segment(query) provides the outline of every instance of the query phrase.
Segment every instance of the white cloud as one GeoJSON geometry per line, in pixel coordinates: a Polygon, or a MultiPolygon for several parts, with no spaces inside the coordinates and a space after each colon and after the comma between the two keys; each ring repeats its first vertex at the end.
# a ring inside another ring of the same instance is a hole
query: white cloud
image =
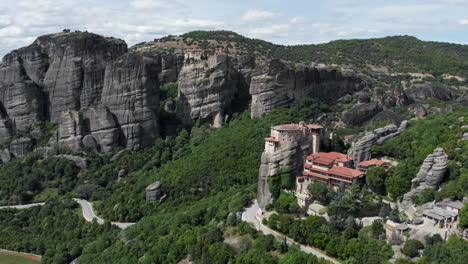
{"type": "Polygon", "coordinates": [[[273,24],[275,25],[271,25],[263,27],[259,27],[253,28],[248,31],[249,35],[250,35],[257,38],[274,38],[287,36],[291,27],[287,24],[273,24]]]}
{"type": "Polygon", "coordinates": [[[275,13],[269,11],[263,10],[253,9],[249,9],[242,15],[241,20],[245,22],[256,22],[268,20],[278,17],[279,15],[275,13]]]}
{"type": "Polygon", "coordinates": [[[461,19],[463,20],[459,20],[458,23],[464,25],[468,25],[468,19],[461,19]]]}
{"type": "Polygon", "coordinates": [[[129,6],[136,9],[148,10],[149,9],[165,9],[174,8],[180,5],[179,4],[178,2],[174,0],[130,0],[129,2],[129,6]]]}

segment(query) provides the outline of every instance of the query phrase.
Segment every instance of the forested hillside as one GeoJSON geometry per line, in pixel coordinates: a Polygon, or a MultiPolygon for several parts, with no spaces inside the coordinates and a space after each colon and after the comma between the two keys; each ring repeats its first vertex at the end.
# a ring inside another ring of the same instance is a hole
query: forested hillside
{"type": "Polygon", "coordinates": [[[459,76],[468,77],[468,45],[463,45],[439,42],[423,41],[411,36],[395,36],[382,38],[368,39],[340,40],[332,41],[328,43],[312,45],[300,45],[286,46],[278,45],[262,40],[246,38],[234,32],[226,31],[196,31],[184,34],[179,37],[171,36],[156,40],[156,44],[164,46],[165,42],[176,41],[179,46],[195,46],[203,48],[223,46],[235,53],[244,54],[256,54],[272,58],[278,58],[298,62],[311,62],[342,65],[346,64],[353,65],[359,68],[364,68],[368,65],[388,66],[393,72],[421,72],[439,75],[446,73],[459,76]]]}

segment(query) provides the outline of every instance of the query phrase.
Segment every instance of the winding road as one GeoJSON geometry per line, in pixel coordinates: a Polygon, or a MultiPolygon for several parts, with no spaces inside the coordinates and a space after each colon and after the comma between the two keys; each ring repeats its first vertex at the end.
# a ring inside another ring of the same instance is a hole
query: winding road
{"type": "MultiPolygon", "coordinates": [[[[73,198],[73,200],[77,202],[81,206],[84,219],[89,222],[92,222],[95,218],[97,222],[97,223],[102,224],[106,221],[105,220],[95,215],[92,204],[87,201],[83,199],[73,198]]],[[[19,209],[25,209],[30,208],[36,206],[41,206],[45,204],[46,203],[32,203],[34,204],[21,205],[5,206],[1,206],[0,209],[12,208],[19,209]]],[[[121,229],[125,229],[135,224],[135,223],[112,222],[110,223],[114,225],[121,229]]]]}
{"type": "Polygon", "coordinates": [[[254,200],[254,203],[242,213],[242,221],[252,223],[255,229],[262,232],[266,235],[269,234],[286,239],[288,245],[294,244],[298,244],[303,252],[309,253],[314,255],[320,258],[323,258],[332,263],[336,264],[340,264],[341,262],[326,255],[321,251],[312,247],[304,245],[298,243],[292,239],[282,234],[271,229],[264,225],[258,220],[257,215],[257,211],[260,209],[256,200],[254,200]]]}

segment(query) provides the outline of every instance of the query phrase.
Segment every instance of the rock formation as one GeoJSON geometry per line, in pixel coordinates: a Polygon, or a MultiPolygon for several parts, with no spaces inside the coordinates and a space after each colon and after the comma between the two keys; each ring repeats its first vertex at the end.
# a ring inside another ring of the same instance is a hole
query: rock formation
{"type": "Polygon", "coordinates": [[[433,154],[428,155],[424,161],[419,171],[416,176],[412,181],[413,184],[423,185],[430,188],[437,188],[441,181],[447,169],[448,161],[448,156],[445,152],[443,148],[438,148],[434,150],[433,154]]]}
{"type": "Polygon", "coordinates": [[[436,84],[427,83],[417,87],[412,88],[407,91],[407,92],[410,97],[414,98],[427,99],[432,98],[444,101],[449,101],[455,98],[456,94],[456,92],[454,89],[436,84]]]}
{"type": "MultiPolygon", "coordinates": [[[[360,90],[368,85],[351,71],[341,71],[330,67],[297,65],[274,59],[258,60],[251,56],[242,56],[236,59],[217,54],[199,62],[184,62],[184,58],[175,54],[162,54],[135,49],[129,52],[124,41],[85,32],[49,34],[38,38],[30,45],[11,52],[4,57],[0,70],[0,143],[10,143],[16,130],[29,131],[38,120],[57,123],[59,128],[49,141],[50,145],[58,145],[77,151],[90,150],[111,153],[118,145],[134,151],[150,146],[160,134],[159,113],[159,88],[162,84],[178,82],[179,88],[178,98],[167,102],[164,107],[180,119],[183,125],[192,125],[199,119],[209,121],[213,127],[219,127],[232,111],[233,103],[240,98],[246,105],[252,97],[251,117],[260,117],[278,107],[293,105],[306,95],[329,101],[335,101],[340,97],[360,90]]],[[[34,140],[40,138],[44,131],[34,131],[34,140]]]]}
{"type": "Polygon", "coordinates": [[[6,149],[2,150],[0,148],[0,159],[1,163],[5,163],[10,162],[12,157],[11,158],[11,154],[9,150],[10,149],[6,149]]]}
{"type": "Polygon", "coordinates": [[[380,112],[382,110],[379,105],[375,102],[369,102],[371,103],[359,104],[358,104],[354,106],[346,112],[343,115],[342,120],[345,124],[349,126],[353,126],[360,125],[374,117],[376,113],[380,112]]]}
{"type": "Polygon", "coordinates": [[[353,145],[348,154],[352,157],[355,164],[371,159],[371,149],[373,145],[382,145],[386,141],[392,138],[396,137],[400,134],[406,129],[408,123],[406,120],[401,123],[399,127],[393,124],[380,128],[368,133],[354,144],[353,145]]]}
{"type": "Polygon", "coordinates": [[[181,70],[178,81],[179,91],[179,95],[177,99],[177,115],[181,120],[183,124],[191,125],[196,119],[209,120],[213,127],[217,127],[221,126],[224,116],[232,101],[237,91],[237,83],[238,79],[237,72],[230,66],[229,61],[224,55],[223,57],[214,55],[207,61],[203,61],[186,65],[181,70]]]}
{"type": "Polygon", "coordinates": [[[120,58],[106,68],[106,72],[102,97],[102,104],[108,108],[115,116],[117,121],[120,125],[123,134],[125,147],[130,150],[138,150],[150,146],[159,135],[158,124],[159,94],[159,79],[158,75],[161,71],[160,58],[145,54],[133,53],[129,53],[120,58]]]}
{"type": "Polygon", "coordinates": [[[12,155],[17,158],[22,158],[33,151],[32,148],[32,140],[29,138],[18,138],[20,139],[13,140],[10,144],[10,148],[9,150],[12,155]]]}
{"type": "Polygon", "coordinates": [[[341,71],[334,68],[326,67],[309,67],[302,65],[292,65],[277,59],[268,60],[264,63],[259,65],[259,73],[251,78],[250,89],[250,93],[252,96],[251,117],[260,117],[278,107],[288,106],[298,101],[305,96],[310,96],[328,101],[333,101],[349,93],[353,93],[367,86],[367,84],[357,77],[353,71],[341,71]]]}
{"type": "Polygon", "coordinates": [[[411,191],[405,194],[403,198],[402,206],[405,207],[409,205],[413,196],[418,195],[423,191],[428,188],[434,189],[438,188],[447,170],[448,162],[448,156],[443,148],[436,148],[433,152],[433,154],[429,154],[423,162],[419,171],[416,176],[412,181],[412,187],[411,191]]]}
{"type": "Polygon", "coordinates": [[[153,183],[146,187],[145,192],[146,190],[146,201],[150,202],[161,201],[165,195],[163,193],[161,189],[161,182],[159,181],[157,181],[153,183]]]}

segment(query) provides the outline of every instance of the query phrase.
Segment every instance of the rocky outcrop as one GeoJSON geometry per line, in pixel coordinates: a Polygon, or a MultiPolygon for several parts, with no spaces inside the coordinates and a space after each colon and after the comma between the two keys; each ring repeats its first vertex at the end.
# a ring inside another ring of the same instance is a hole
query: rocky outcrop
{"type": "MultiPolygon", "coordinates": [[[[0,143],[3,143],[9,141],[13,135],[13,126],[11,120],[5,118],[0,115],[0,143]]],[[[1,108],[1,104],[0,106],[1,108]]]]}
{"type": "Polygon", "coordinates": [[[434,150],[433,154],[428,155],[424,161],[419,171],[416,176],[412,181],[413,184],[425,185],[426,187],[433,188],[437,188],[442,180],[444,175],[447,170],[448,160],[448,156],[445,152],[443,148],[438,148],[434,150]]]}
{"type": "Polygon", "coordinates": [[[163,200],[165,196],[163,193],[161,189],[161,183],[160,181],[156,181],[145,188],[146,194],[146,201],[150,202],[161,201],[163,200]]]}
{"type": "Polygon", "coordinates": [[[286,63],[277,59],[271,59],[259,65],[259,73],[251,78],[250,89],[250,93],[252,96],[251,117],[260,117],[278,107],[288,106],[300,100],[305,96],[309,96],[321,99],[327,101],[335,101],[339,98],[347,94],[357,92],[368,85],[360,79],[351,71],[342,71],[329,67],[310,67],[303,65],[294,65],[286,63]]]}
{"type": "Polygon", "coordinates": [[[401,122],[406,118],[400,114],[396,113],[395,112],[391,110],[385,109],[375,115],[370,121],[371,124],[378,124],[385,121],[389,121],[400,126],[401,122]]]}
{"type": "Polygon", "coordinates": [[[35,153],[40,154],[38,155],[42,158],[47,158],[52,157],[58,154],[58,152],[56,148],[52,147],[39,147],[34,150],[35,153]]]}
{"type": "Polygon", "coordinates": [[[10,147],[9,150],[12,155],[17,158],[22,158],[26,156],[28,154],[32,152],[32,140],[29,138],[20,138],[15,140],[14,140],[10,143],[10,147]]]}
{"type": "Polygon", "coordinates": [[[5,163],[10,162],[12,157],[11,158],[11,154],[9,150],[10,149],[6,149],[2,150],[0,148],[0,161],[1,163],[5,163]]]}
{"type": "Polygon", "coordinates": [[[342,121],[348,126],[353,126],[360,125],[369,120],[377,113],[381,111],[380,107],[377,103],[373,102],[369,102],[371,103],[359,104],[358,104],[354,106],[346,112],[344,113],[342,117],[342,121]]]}
{"type": "Polygon", "coordinates": [[[402,205],[404,208],[408,207],[411,202],[412,197],[421,193],[427,188],[434,189],[438,188],[447,170],[448,162],[448,156],[443,148],[436,148],[433,153],[434,154],[429,154],[423,162],[419,171],[416,176],[412,181],[412,187],[411,191],[405,194],[403,198],[402,205]]]}
{"type": "Polygon", "coordinates": [[[76,166],[82,169],[87,169],[88,166],[86,158],[80,157],[81,156],[65,155],[56,155],[53,157],[61,158],[74,162],[76,166]]]}
{"type": "Polygon", "coordinates": [[[196,63],[192,63],[184,66],[181,71],[178,79],[179,95],[177,99],[176,114],[183,124],[188,125],[192,125],[196,119],[208,120],[213,127],[220,127],[224,119],[225,113],[229,110],[231,102],[234,98],[237,91],[238,74],[231,66],[228,59],[219,59],[219,61],[213,62],[217,56],[211,56],[209,60],[196,63]]]}
{"type": "Polygon", "coordinates": [[[451,88],[435,84],[427,83],[417,87],[412,88],[408,90],[407,91],[408,95],[413,98],[426,99],[432,98],[444,101],[449,101],[455,98],[457,94],[455,90],[451,88]]]}
{"type": "Polygon", "coordinates": [[[399,127],[393,124],[380,128],[376,129],[372,132],[367,133],[366,135],[354,143],[348,154],[352,157],[355,164],[371,159],[371,149],[373,145],[381,145],[385,143],[385,141],[398,136],[407,128],[408,123],[406,120],[401,123],[399,127]]]}
{"type": "Polygon", "coordinates": [[[304,161],[307,155],[310,154],[310,142],[303,142],[303,144],[296,142],[291,142],[288,146],[280,150],[278,150],[272,153],[263,152],[262,154],[258,180],[257,200],[260,208],[265,209],[266,205],[272,202],[273,198],[268,185],[268,180],[269,176],[276,175],[281,168],[285,168],[295,173],[299,174],[302,170],[304,161]]]}

